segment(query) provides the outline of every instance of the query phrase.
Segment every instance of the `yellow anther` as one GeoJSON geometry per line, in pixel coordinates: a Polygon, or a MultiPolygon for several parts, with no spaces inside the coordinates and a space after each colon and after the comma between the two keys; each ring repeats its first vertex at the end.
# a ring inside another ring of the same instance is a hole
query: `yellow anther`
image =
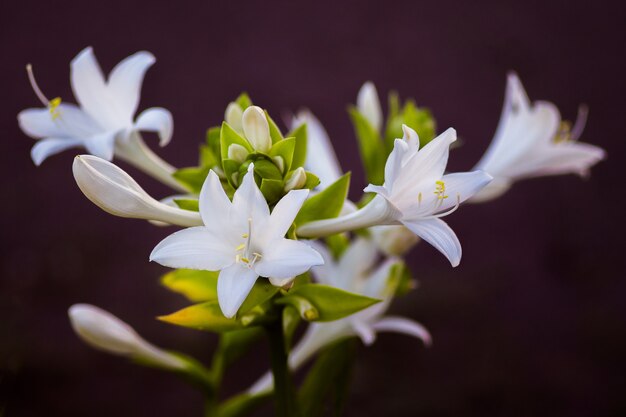
{"type": "Polygon", "coordinates": [[[419,192],[418,197],[418,204],[421,204],[423,197],[422,192],[419,192]]]}
{"type": "Polygon", "coordinates": [[[446,191],[445,186],[445,182],[440,180],[439,180],[435,182],[435,189],[434,193],[437,197],[437,199],[442,200],[448,198],[448,197],[445,193],[446,191]]]}
{"type": "Polygon", "coordinates": [[[236,247],[236,251],[239,251],[245,248],[245,244],[240,244],[240,245],[236,247]]]}
{"type": "Polygon", "coordinates": [[[247,258],[243,257],[239,258],[241,259],[241,261],[247,264],[251,261],[247,258]]]}
{"type": "Polygon", "coordinates": [[[250,236],[249,235],[248,233],[244,233],[243,235],[242,233],[242,238],[246,239],[250,236]]]}
{"type": "Polygon", "coordinates": [[[60,97],[57,97],[53,99],[48,103],[48,108],[50,113],[53,120],[57,119],[60,115],[59,109],[58,108],[60,105],[62,101],[60,97]]]}
{"type": "Polygon", "coordinates": [[[566,142],[571,140],[572,134],[571,136],[572,127],[571,123],[568,121],[562,121],[560,124],[558,129],[553,139],[555,143],[566,142]]]}

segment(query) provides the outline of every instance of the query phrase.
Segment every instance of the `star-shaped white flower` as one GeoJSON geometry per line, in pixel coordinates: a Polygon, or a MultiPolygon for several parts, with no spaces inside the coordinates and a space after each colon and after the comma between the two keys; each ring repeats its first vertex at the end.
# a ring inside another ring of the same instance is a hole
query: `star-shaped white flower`
{"type": "Polygon", "coordinates": [[[145,151],[143,143],[129,143],[132,139],[136,142],[141,139],[131,137],[132,133],[138,131],[152,131],[159,134],[161,146],[167,145],[172,135],[173,123],[171,114],[163,108],[151,108],[144,111],[134,120],[134,116],[139,103],[141,86],[145,72],[155,61],[154,56],[148,52],[142,51],[129,56],[118,64],[106,80],[90,46],[79,53],[71,62],[71,81],[72,89],[79,106],[62,103],[60,98],[48,100],[36,83],[30,67],[28,67],[30,80],[35,92],[45,108],[33,108],[24,110],[18,114],[19,125],[26,134],[38,140],[31,152],[32,160],[39,166],[47,157],[73,147],[84,147],[89,153],[110,161],[115,154],[138,165],[154,165],[154,161],[137,160],[153,157],[145,151]]]}
{"type": "Polygon", "coordinates": [[[217,175],[211,170],[204,184],[199,197],[199,209],[204,225],[185,229],[171,235],[158,244],[151,253],[150,259],[168,267],[220,271],[218,282],[218,301],[225,317],[233,317],[247,296],[259,276],[270,278],[277,284],[282,284],[287,280],[309,270],[312,266],[324,264],[321,255],[305,243],[284,237],[308,195],[308,190],[292,190],[276,204],[271,214],[267,203],[254,180],[253,164],[250,165],[242,183],[235,193],[232,202],[228,198],[217,175]]]}
{"type": "Polygon", "coordinates": [[[376,197],[362,209],[346,216],[304,224],[298,230],[299,235],[309,237],[324,236],[344,231],[379,225],[402,224],[418,236],[432,245],[446,256],[453,266],[458,266],[461,258],[461,246],[454,232],[441,218],[455,211],[463,201],[469,198],[491,181],[491,176],[482,171],[448,174],[444,175],[449,153],[449,147],[456,139],[456,133],[454,129],[447,130],[420,149],[417,133],[404,125],[404,139],[396,139],[393,150],[387,160],[385,168],[385,183],[381,186],[370,184],[363,191],[377,193],[376,197]]]}
{"type": "Polygon", "coordinates": [[[502,195],[516,180],[532,177],[573,173],[585,175],[591,166],[605,157],[604,149],[577,141],[584,128],[586,117],[586,109],[582,108],[577,121],[571,130],[567,126],[564,130],[559,111],[554,104],[543,101],[531,103],[518,76],[512,72],[508,77],[504,104],[499,124],[491,144],[476,167],[487,172],[494,177],[494,181],[486,187],[471,200],[475,202],[486,201],[502,195]]]}
{"type": "MultiPolygon", "coordinates": [[[[289,364],[292,369],[296,370],[321,349],[336,341],[355,336],[359,336],[365,345],[370,345],[375,341],[377,332],[387,331],[405,334],[422,340],[427,346],[431,344],[431,336],[424,326],[408,318],[384,315],[392,300],[395,288],[389,283],[392,267],[400,262],[398,258],[388,258],[376,267],[377,255],[377,245],[371,240],[358,238],[348,248],[339,260],[335,261],[324,245],[314,243],[315,249],[322,254],[325,262],[323,266],[313,267],[311,271],[318,282],[351,292],[383,300],[366,309],[339,320],[321,323],[311,323],[303,336],[289,355],[289,364]]],[[[272,376],[268,373],[250,388],[250,393],[260,393],[272,387],[272,376]]]]}

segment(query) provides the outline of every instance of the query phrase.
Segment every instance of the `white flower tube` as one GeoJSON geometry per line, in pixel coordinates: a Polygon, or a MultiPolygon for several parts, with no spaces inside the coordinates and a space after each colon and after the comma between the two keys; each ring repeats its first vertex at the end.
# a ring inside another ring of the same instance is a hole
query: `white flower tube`
{"type": "Polygon", "coordinates": [[[531,103],[518,76],[512,72],[508,77],[504,104],[499,124],[491,144],[475,168],[486,171],[494,177],[494,181],[473,197],[470,202],[481,202],[491,200],[505,193],[515,181],[532,177],[573,173],[585,176],[591,167],[605,157],[605,151],[599,147],[577,142],[584,128],[587,112],[585,107],[581,108],[577,122],[571,129],[561,121],[560,113],[554,104],[542,101],[531,103]]]}
{"type": "Polygon", "coordinates": [[[157,221],[186,227],[203,225],[199,213],[172,207],[158,201],[151,197],[141,188],[137,182],[124,171],[112,163],[91,155],[82,155],[74,158],[73,169],[74,177],[79,187],[88,199],[107,212],[120,217],[135,218],[157,221]]]}
{"type": "Polygon", "coordinates": [[[184,360],[151,344],[139,336],[133,328],[110,313],[95,306],[87,304],[74,304],[68,311],[71,324],[75,332],[84,342],[97,349],[113,354],[141,360],[162,368],[173,370],[186,370],[189,366],[184,360]]]}

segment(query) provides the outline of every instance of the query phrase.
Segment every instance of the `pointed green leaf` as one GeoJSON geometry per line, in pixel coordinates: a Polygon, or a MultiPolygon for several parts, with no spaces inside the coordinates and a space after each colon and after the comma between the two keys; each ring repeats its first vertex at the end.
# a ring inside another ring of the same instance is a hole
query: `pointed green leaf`
{"type": "Polygon", "coordinates": [[[184,185],[188,187],[191,191],[195,193],[199,193],[209,172],[210,168],[207,166],[202,167],[193,167],[183,168],[179,169],[172,174],[174,178],[184,185]]]}
{"type": "Polygon", "coordinates": [[[242,109],[243,110],[247,109],[248,107],[253,105],[253,104],[249,96],[246,92],[244,92],[239,95],[235,101],[242,109]]]}
{"type": "Polygon", "coordinates": [[[208,301],[217,299],[217,279],[220,271],[204,271],[185,269],[178,269],[165,274],[161,279],[161,284],[172,291],[183,295],[192,302],[197,302],[208,301]]]}
{"type": "Polygon", "coordinates": [[[273,120],[269,115],[267,111],[265,111],[265,114],[269,125],[270,135],[272,140],[272,144],[280,141],[284,139],[284,138],[280,130],[276,124],[273,120]]]}
{"type": "Polygon", "coordinates": [[[190,306],[168,315],[158,317],[159,320],[180,326],[206,331],[221,332],[234,330],[243,328],[243,325],[237,320],[233,318],[226,318],[222,313],[217,300],[214,300],[190,306]]]}
{"type": "Polygon", "coordinates": [[[302,318],[309,321],[332,321],[337,320],[355,313],[381,301],[376,299],[349,292],[330,286],[319,284],[305,284],[291,290],[284,297],[276,299],[275,303],[290,305],[298,310],[302,318]]]}
{"type": "Polygon", "coordinates": [[[340,178],[321,192],[307,199],[303,205],[295,221],[299,226],[312,221],[337,217],[341,211],[348,193],[350,178],[350,173],[346,173],[340,178]]]}
{"type": "Polygon", "coordinates": [[[262,179],[260,189],[263,195],[267,201],[270,205],[277,203],[284,194],[284,180],[268,179],[262,179]]]}
{"type": "Polygon", "coordinates": [[[235,161],[231,159],[223,159],[222,164],[223,170],[228,184],[235,189],[238,187],[242,178],[242,174],[240,173],[240,169],[242,165],[235,161]]]}
{"type": "Polygon", "coordinates": [[[296,139],[292,137],[289,137],[281,141],[275,143],[270,150],[269,155],[273,158],[277,157],[281,157],[283,161],[283,173],[290,172],[294,155],[294,151],[296,144],[296,139]]]}
{"type": "Polygon", "coordinates": [[[263,278],[259,278],[238,311],[238,316],[242,316],[257,306],[271,299],[279,290],[279,288],[271,284],[268,279],[263,278]]]}
{"type": "Polygon", "coordinates": [[[291,169],[295,169],[299,167],[304,166],[306,160],[307,144],[307,128],[306,124],[302,124],[286,136],[294,137],[296,142],[295,145],[292,167],[291,169]]]}
{"type": "Polygon", "coordinates": [[[221,156],[220,144],[221,138],[221,126],[215,126],[217,127],[212,127],[207,130],[206,137],[206,143],[217,158],[221,156]]]}
{"type": "Polygon", "coordinates": [[[199,200],[195,199],[174,199],[174,201],[178,206],[180,208],[186,210],[199,212],[199,200]]]}
{"type": "Polygon", "coordinates": [[[306,181],[303,187],[301,188],[306,189],[308,189],[312,190],[320,184],[320,179],[314,174],[308,171],[305,171],[306,175],[306,181]]]}
{"type": "Polygon", "coordinates": [[[237,144],[244,147],[249,153],[254,151],[252,147],[247,140],[238,133],[227,123],[223,122],[221,127],[220,134],[220,148],[221,156],[222,160],[228,159],[228,147],[233,144],[237,144]]]}
{"type": "Polygon", "coordinates": [[[350,107],[349,112],[358,141],[361,158],[364,166],[368,181],[373,184],[382,184],[384,177],[384,168],[387,156],[385,145],[382,140],[379,133],[363,115],[354,107],[350,107]]]}

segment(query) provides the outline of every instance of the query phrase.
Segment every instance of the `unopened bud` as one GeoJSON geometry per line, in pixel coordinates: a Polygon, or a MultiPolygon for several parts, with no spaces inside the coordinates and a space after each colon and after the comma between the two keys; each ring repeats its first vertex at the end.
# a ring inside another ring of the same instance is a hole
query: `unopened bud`
{"type": "Polygon", "coordinates": [[[256,151],[266,153],[271,149],[272,143],[269,129],[269,125],[264,112],[259,106],[250,106],[243,112],[242,123],[243,132],[247,139],[256,151]]]}
{"type": "Polygon", "coordinates": [[[301,166],[293,172],[287,180],[284,188],[286,192],[293,190],[302,188],[306,183],[307,178],[305,170],[301,166]]]}
{"type": "Polygon", "coordinates": [[[236,131],[241,133],[243,130],[242,123],[243,111],[241,107],[235,102],[230,102],[225,111],[224,120],[236,131]]]}
{"type": "Polygon", "coordinates": [[[246,148],[238,144],[231,144],[228,148],[228,158],[237,162],[241,164],[245,161],[248,155],[248,152],[246,148]]]}

